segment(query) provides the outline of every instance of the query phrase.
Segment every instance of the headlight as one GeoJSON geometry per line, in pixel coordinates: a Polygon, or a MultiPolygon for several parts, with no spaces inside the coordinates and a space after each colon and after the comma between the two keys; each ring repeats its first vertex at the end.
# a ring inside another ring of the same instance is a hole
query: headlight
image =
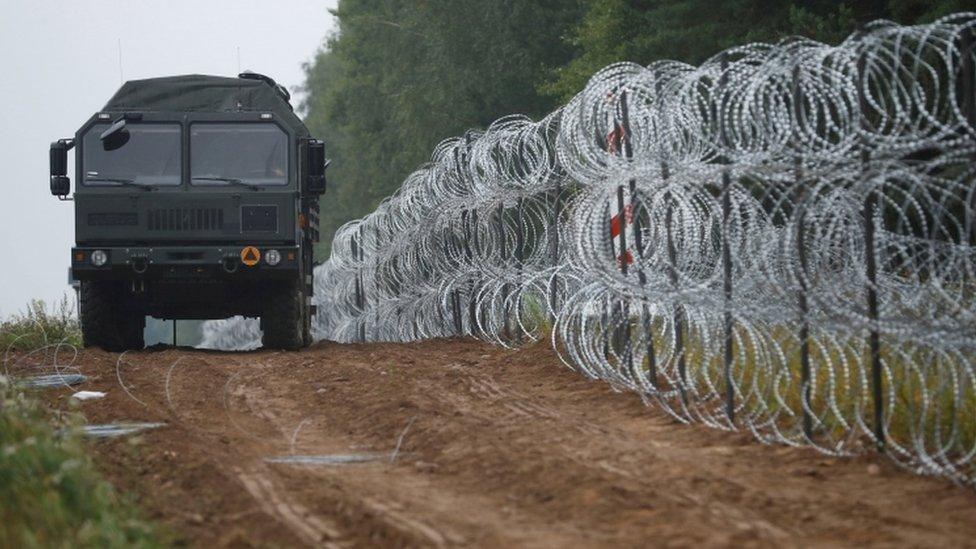
{"type": "Polygon", "coordinates": [[[270,249],[265,254],[265,259],[268,265],[275,266],[280,263],[281,259],[281,255],[279,251],[275,249],[270,249]]]}
{"type": "Polygon", "coordinates": [[[90,259],[92,264],[96,267],[100,267],[105,265],[107,263],[108,257],[106,252],[101,250],[95,250],[91,255],[90,259]]]}

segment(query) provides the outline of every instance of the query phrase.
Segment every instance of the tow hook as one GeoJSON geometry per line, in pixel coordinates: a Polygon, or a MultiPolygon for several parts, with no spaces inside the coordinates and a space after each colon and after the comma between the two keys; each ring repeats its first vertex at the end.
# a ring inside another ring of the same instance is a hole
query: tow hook
{"type": "Polygon", "coordinates": [[[148,262],[147,258],[143,257],[136,257],[132,259],[132,267],[134,272],[138,274],[143,274],[147,271],[148,267],[148,262]]]}
{"type": "Polygon", "coordinates": [[[235,257],[224,257],[222,260],[222,266],[224,271],[230,274],[234,273],[238,270],[239,266],[239,260],[235,257]]]}

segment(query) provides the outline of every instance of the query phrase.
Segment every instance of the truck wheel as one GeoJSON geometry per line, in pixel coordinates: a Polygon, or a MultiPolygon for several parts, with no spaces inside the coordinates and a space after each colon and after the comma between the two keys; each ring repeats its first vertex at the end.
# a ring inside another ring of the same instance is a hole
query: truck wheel
{"type": "Polygon", "coordinates": [[[144,345],[143,332],[145,320],[143,315],[124,310],[120,302],[122,297],[117,284],[105,281],[81,281],[80,314],[83,342],[84,347],[99,347],[110,352],[119,352],[131,349],[142,349],[144,345]]]}
{"type": "Polygon", "coordinates": [[[311,331],[311,312],[309,307],[306,302],[306,296],[302,294],[302,301],[303,305],[302,310],[302,327],[303,347],[309,347],[313,342],[311,331]]]}
{"type": "Polygon", "coordinates": [[[264,310],[262,342],[265,348],[291,350],[298,350],[304,346],[304,339],[303,335],[304,327],[303,313],[304,297],[297,284],[289,282],[278,286],[276,290],[270,293],[271,297],[265,304],[264,310]]]}
{"type": "Polygon", "coordinates": [[[302,339],[303,342],[302,347],[305,348],[309,347],[313,343],[312,334],[311,336],[310,326],[306,326],[303,330],[302,339]]]}

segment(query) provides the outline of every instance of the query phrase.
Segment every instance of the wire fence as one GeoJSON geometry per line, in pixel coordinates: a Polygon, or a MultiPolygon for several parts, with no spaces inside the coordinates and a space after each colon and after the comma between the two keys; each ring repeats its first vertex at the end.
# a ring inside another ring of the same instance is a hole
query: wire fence
{"type": "Polygon", "coordinates": [[[835,47],[803,39],[731,48],[697,67],[671,61],[607,66],[565,106],[538,123],[516,115],[438,145],[431,159],[371,214],[343,226],[335,236],[329,261],[317,270],[318,337],[344,342],[405,341],[436,337],[473,336],[507,347],[548,336],[567,366],[633,393],[683,422],[700,422],[724,430],[749,430],[759,441],[811,446],[828,454],[847,455],[875,449],[914,471],[976,485],[976,90],[976,15],[967,12],[915,27],[876,21],[835,47]]]}

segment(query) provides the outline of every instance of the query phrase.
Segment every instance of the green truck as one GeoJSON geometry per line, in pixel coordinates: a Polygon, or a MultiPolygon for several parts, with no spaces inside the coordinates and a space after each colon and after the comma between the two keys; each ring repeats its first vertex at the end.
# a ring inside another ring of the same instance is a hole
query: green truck
{"type": "Polygon", "coordinates": [[[312,137],[301,119],[293,112],[288,91],[267,76],[246,72],[235,78],[193,75],[127,81],[100,112],[93,115],[72,138],[59,139],[50,146],[51,194],[74,203],[76,244],[71,250],[71,275],[80,285],[80,318],[85,345],[116,351],[142,348],[146,316],[164,319],[214,319],[235,316],[260,317],[264,347],[295,350],[311,344],[313,246],[318,240],[318,201],[326,188],[325,143],[312,137]],[[73,148],[76,186],[73,195],[68,171],[68,154],[73,148]]]}

